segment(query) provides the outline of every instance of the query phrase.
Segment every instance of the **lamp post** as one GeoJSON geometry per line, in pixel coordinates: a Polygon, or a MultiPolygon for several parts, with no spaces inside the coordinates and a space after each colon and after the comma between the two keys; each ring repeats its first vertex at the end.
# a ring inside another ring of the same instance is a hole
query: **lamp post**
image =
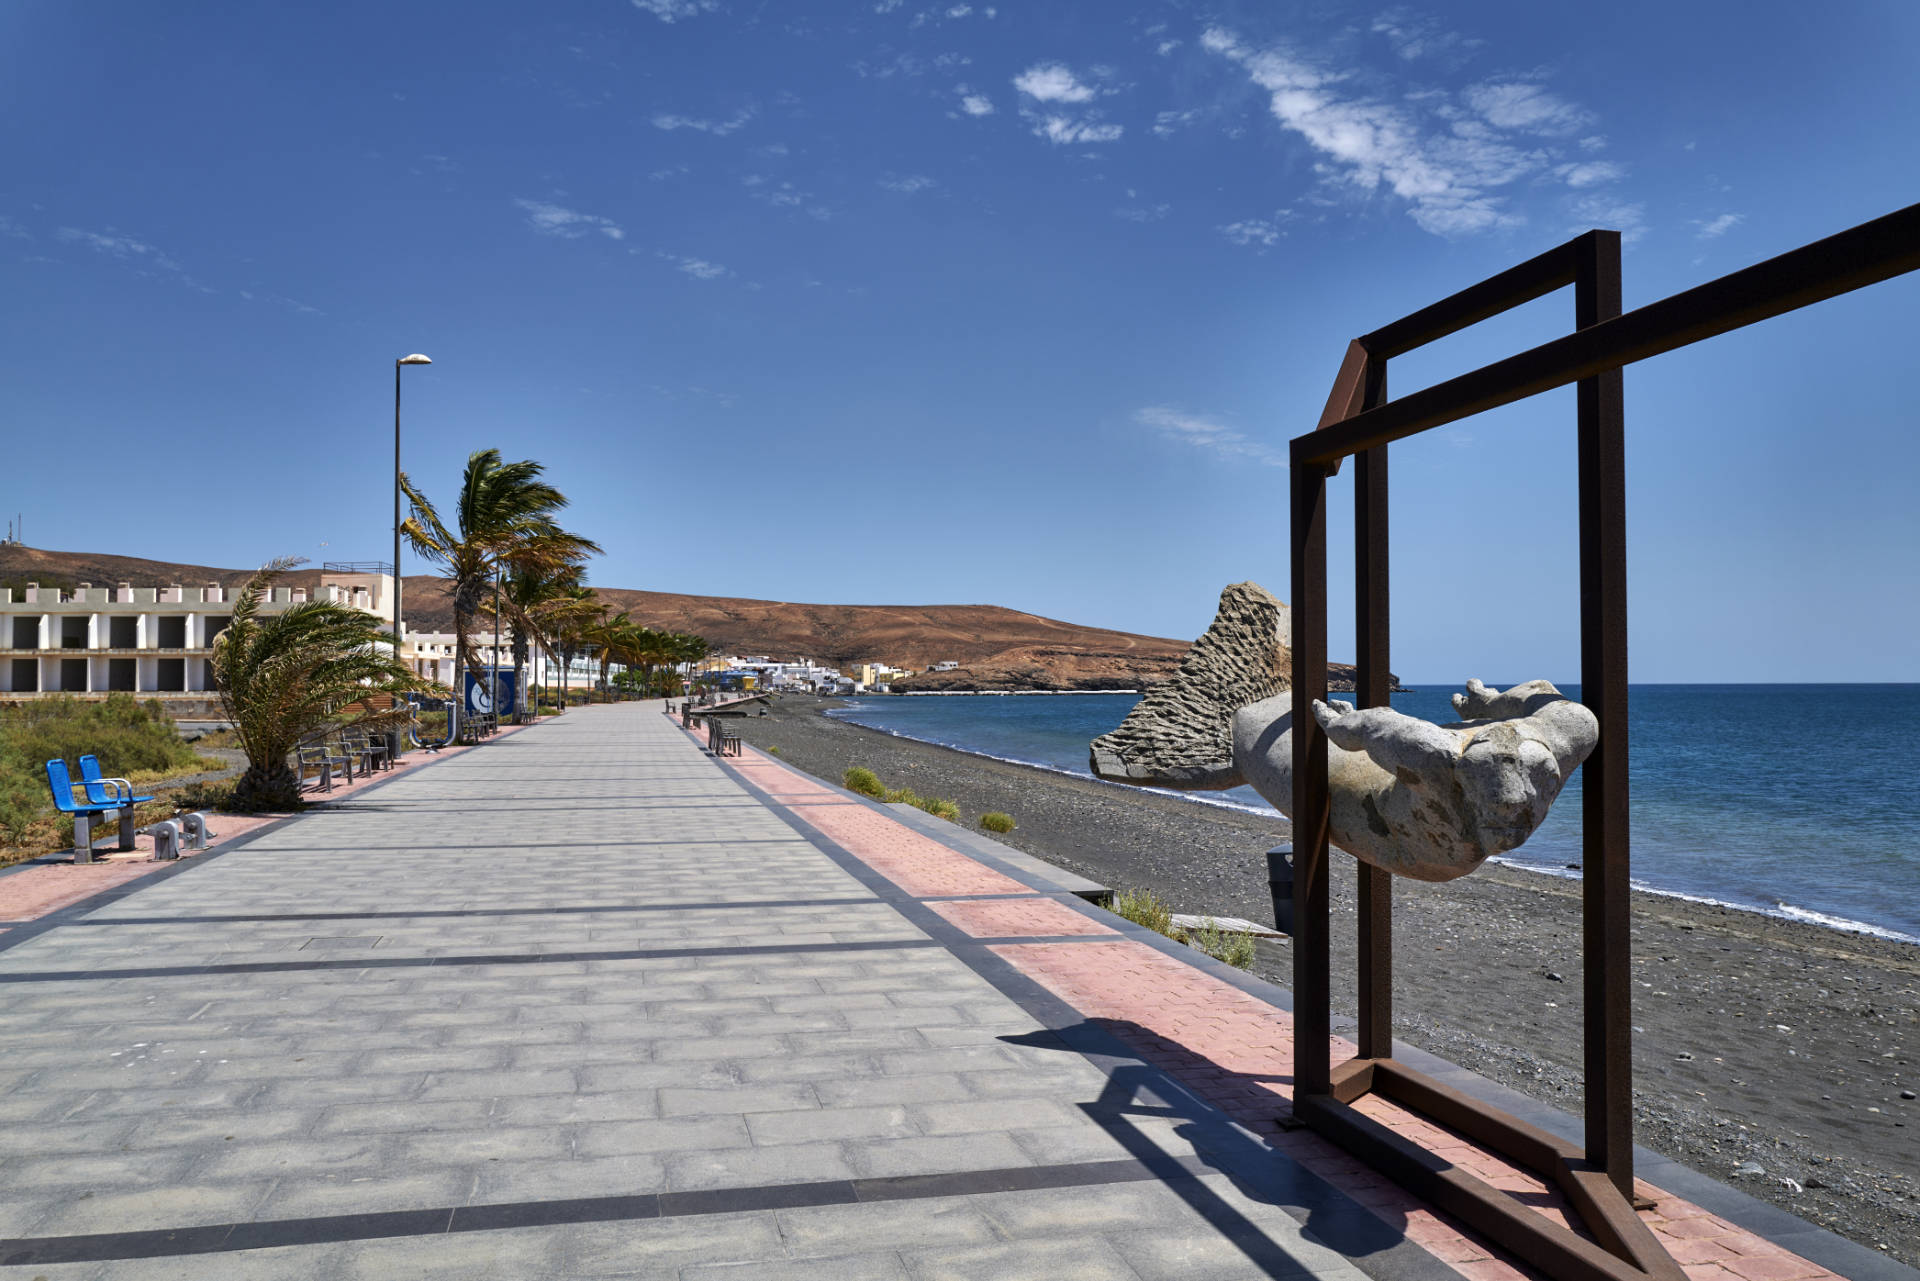
{"type": "MultiPolygon", "coordinates": [[[[433,363],[426,355],[416,353],[396,359],[394,445],[393,593],[392,603],[394,650],[394,659],[400,662],[403,643],[401,553],[402,498],[401,479],[401,429],[400,422],[401,386],[401,367],[407,365],[427,365],[433,363]]],[[[397,759],[401,748],[401,729],[395,728],[389,760],[397,759]]]]}

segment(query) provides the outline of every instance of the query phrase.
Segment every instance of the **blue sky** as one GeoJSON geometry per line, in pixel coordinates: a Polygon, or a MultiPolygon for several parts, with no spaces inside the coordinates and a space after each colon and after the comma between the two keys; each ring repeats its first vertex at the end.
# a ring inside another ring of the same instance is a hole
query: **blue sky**
{"type": "MultiPolygon", "coordinates": [[[[406,465],[441,496],[473,447],[542,459],[607,555],[592,572],[605,585],[831,602],[989,602],[1126,630],[1194,636],[1224,583],[1252,577],[1286,597],[1286,439],[1312,426],[1348,339],[1597,224],[1624,231],[1630,308],[1920,199],[1920,7],[1909,4],[1078,4],[645,0],[278,6],[22,3],[0,5],[0,399],[8,440],[0,500],[36,545],[242,566],[279,554],[385,560],[390,544],[390,362],[418,350],[437,363],[407,372],[406,465]]],[[[1908,278],[1633,368],[1628,375],[1633,671],[1640,680],[1920,680],[1920,439],[1909,385],[1920,282],[1908,278]]],[[[1577,669],[1571,393],[1562,391],[1395,446],[1395,668],[1413,680],[1571,678],[1577,669]]],[[[1561,294],[1393,365],[1401,393],[1565,331],[1573,303],[1561,294]]],[[[1335,482],[1336,655],[1351,652],[1345,558],[1346,476],[1335,482]]]]}

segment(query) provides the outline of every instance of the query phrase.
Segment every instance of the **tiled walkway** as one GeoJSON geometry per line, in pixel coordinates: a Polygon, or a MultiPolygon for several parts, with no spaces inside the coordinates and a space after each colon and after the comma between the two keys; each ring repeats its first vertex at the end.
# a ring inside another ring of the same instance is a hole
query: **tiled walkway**
{"type": "MultiPolygon", "coordinates": [[[[1494,1253],[1303,1133],[1280,1131],[1290,1024],[1283,1012],[1009,865],[994,867],[875,807],[755,755],[720,764],[656,708],[581,709],[238,842],[0,950],[0,1277],[233,1277],[1078,1278],[1433,1277],[1517,1275],[1494,1253]]],[[[1791,1254],[1668,1196],[1660,1218],[1696,1279],[1827,1277],[1791,1254]]]]}

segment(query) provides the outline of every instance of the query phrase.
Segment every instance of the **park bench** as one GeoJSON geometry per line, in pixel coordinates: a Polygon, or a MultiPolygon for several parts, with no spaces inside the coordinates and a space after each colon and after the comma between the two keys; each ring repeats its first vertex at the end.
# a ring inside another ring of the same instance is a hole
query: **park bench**
{"type": "Polygon", "coordinates": [[[299,747],[298,752],[300,786],[303,791],[330,791],[333,784],[333,776],[336,768],[342,771],[347,782],[352,782],[352,758],[322,742],[315,742],[299,747]],[[310,784],[307,777],[309,769],[317,771],[318,777],[310,784]]]}
{"type": "MultiPolygon", "coordinates": [[[[117,817],[119,821],[119,851],[134,849],[134,822],[131,802],[121,803],[116,792],[112,803],[97,803],[90,798],[82,799],[75,796],[71,774],[64,758],[53,758],[46,761],[45,770],[54,806],[60,812],[74,817],[74,863],[89,864],[93,862],[93,824],[96,819],[117,817]]],[[[125,780],[103,780],[101,786],[125,783],[125,780]]],[[[132,797],[131,787],[128,783],[125,795],[132,797]]]]}
{"type": "Polygon", "coordinates": [[[728,733],[719,719],[709,716],[707,720],[708,728],[708,750],[718,756],[740,756],[742,740],[736,735],[728,733]]]}
{"type": "Polygon", "coordinates": [[[375,741],[360,731],[346,731],[340,735],[341,751],[351,759],[362,775],[369,775],[385,765],[387,753],[386,744],[382,741],[375,741]]]}

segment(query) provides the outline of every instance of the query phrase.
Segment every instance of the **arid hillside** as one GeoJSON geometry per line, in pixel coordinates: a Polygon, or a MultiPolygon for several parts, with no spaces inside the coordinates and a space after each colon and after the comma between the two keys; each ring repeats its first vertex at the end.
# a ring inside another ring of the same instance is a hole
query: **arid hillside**
{"type": "MultiPolygon", "coordinates": [[[[833,605],[688,595],[599,587],[600,595],[644,625],[704,636],[717,651],[788,659],[804,657],[839,666],[874,660],[915,668],[952,660],[969,671],[944,674],[943,687],[1042,688],[1127,688],[1169,676],[1187,647],[1186,641],[1087,627],[990,605],[833,605]]],[[[58,552],[8,544],[0,547],[0,585],[18,586],[31,579],[47,586],[137,584],[240,585],[250,572],[104,554],[58,552]]],[[[451,629],[451,610],[443,582],[432,576],[409,575],[404,589],[408,625],[427,630],[451,629]]],[[[317,582],[319,570],[309,567],[291,572],[282,582],[296,586],[317,582]]]]}

